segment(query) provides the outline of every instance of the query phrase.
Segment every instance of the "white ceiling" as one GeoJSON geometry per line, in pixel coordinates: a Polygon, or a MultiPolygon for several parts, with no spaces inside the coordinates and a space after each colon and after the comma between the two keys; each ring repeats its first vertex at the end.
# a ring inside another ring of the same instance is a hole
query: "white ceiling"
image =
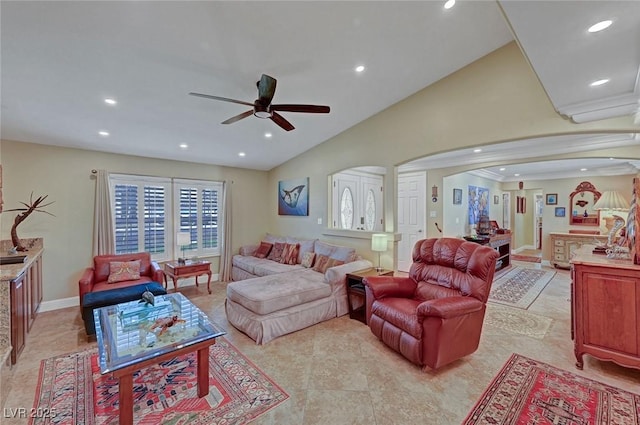
{"type": "Polygon", "coordinates": [[[628,100],[638,101],[638,71],[640,67],[640,2],[582,2],[494,1],[460,2],[447,11],[441,1],[307,2],[155,2],[151,1],[121,2],[16,2],[3,0],[0,4],[2,102],[1,135],[4,139],[265,170],[275,167],[513,40],[514,33],[558,111],[564,114],[576,113],[580,120],[593,118],[591,114],[625,115],[632,112],[628,100]],[[253,102],[257,95],[255,83],[264,72],[279,80],[273,103],[304,103],[330,105],[331,114],[282,113],[297,129],[287,133],[270,121],[251,116],[228,126],[219,123],[246,110],[246,106],[187,96],[192,91],[253,102]],[[596,35],[586,33],[587,26],[606,18],[615,20],[611,28],[596,35]],[[584,83],[607,75],[612,81],[595,91],[584,83]],[[119,104],[110,107],[103,102],[104,97],[114,97],[119,104]],[[362,75],[354,72],[355,65],[367,66],[362,75]],[[100,130],[109,131],[110,137],[98,136],[100,130]],[[188,149],[179,149],[180,142],[188,144],[188,149]],[[263,135],[267,131],[274,135],[268,140],[263,135]]]}

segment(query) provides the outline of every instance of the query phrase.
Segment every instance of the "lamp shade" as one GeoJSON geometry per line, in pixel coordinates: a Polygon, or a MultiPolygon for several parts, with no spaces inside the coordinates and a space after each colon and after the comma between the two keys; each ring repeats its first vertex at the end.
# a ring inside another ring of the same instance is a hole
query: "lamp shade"
{"type": "Polygon", "coordinates": [[[176,237],[178,246],[186,246],[191,244],[191,236],[189,232],[178,232],[176,237]]]}
{"type": "Polygon", "coordinates": [[[616,191],[604,191],[601,196],[595,204],[593,208],[596,210],[629,210],[629,204],[625,198],[616,191]]]}
{"type": "Polygon", "coordinates": [[[387,250],[387,235],[385,234],[374,234],[372,235],[371,244],[371,250],[377,252],[383,252],[387,250]]]}

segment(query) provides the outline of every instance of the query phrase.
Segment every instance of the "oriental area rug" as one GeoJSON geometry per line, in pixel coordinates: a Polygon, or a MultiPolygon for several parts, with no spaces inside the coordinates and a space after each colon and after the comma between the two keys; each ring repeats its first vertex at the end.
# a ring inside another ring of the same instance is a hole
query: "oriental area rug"
{"type": "Polygon", "coordinates": [[[491,291],[489,297],[489,302],[497,303],[523,309],[527,309],[532,304],[542,291],[555,275],[555,271],[544,270],[519,267],[514,267],[508,272],[501,275],[493,281],[491,291]]]}
{"type": "MultiPolygon", "coordinates": [[[[215,424],[236,425],[245,424],[283,402],[290,396],[254,365],[229,342],[219,337],[215,344],[210,347],[209,395],[202,398],[197,397],[196,354],[192,353],[143,369],[134,375],[133,389],[134,399],[134,424],[141,425],[174,424],[204,425],[215,424]]],[[[101,375],[97,361],[97,348],[42,360],[33,411],[55,412],[55,416],[51,418],[32,419],[29,424],[43,424],[47,423],[89,425],[118,424],[118,380],[108,375],[101,375]]]]}
{"type": "Polygon", "coordinates": [[[463,425],[489,424],[496,425],[550,425],[554,424],[575,425],[587,425],[591,424],[606,425],[640,425],[640,394],[631,393],[572,373],[514,353],[480,398],[463,423],[463,425]]]}

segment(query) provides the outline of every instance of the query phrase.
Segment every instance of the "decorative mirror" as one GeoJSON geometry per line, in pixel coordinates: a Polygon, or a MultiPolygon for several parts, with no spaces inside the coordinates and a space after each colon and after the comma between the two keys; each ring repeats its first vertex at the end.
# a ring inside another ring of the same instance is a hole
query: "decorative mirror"
{"type": "Polygon", "coordinates": [[[571,225],[598,226],[600,225],[599,220],[599,211],[595,210],[594,206],[602,194],[589,182],[584,181],[580,183],[570,195],[570,202],[569,206],[570,210],[569,223],[571,225]]]}

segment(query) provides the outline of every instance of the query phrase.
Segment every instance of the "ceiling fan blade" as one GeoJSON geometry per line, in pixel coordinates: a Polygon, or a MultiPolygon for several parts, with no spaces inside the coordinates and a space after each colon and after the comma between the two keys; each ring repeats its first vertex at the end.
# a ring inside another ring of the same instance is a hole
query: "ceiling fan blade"
{"type": "Polygon", "coordinates": [[[271,110],[274,111],[298,112],[307,113],[330,113],[330,107],[321,105],[311,105],[289,104],[280,104],[278,105],[271,105],[271,110]]]}
{"type": "Polygon", "coordinates": [[[231,124],[235,122],[250,116],[253,114],[253,110],[250,110],[230,118],[222,122],[222,124],[231,124]]]}
{"type": "Polygon", "coordinates": [[[288,121],[283,117],[276,112],[272,112],[271,120],[284,129],[284,130],[289,131],[293,130],[295,127],[288,121]]]}
{"type": "Polygon", "coordinates": [[[259,102],[263,105],[269,105],[273,99],[276,87],[277,80],[272,77],[262,73],[262,76],[260,80],[257,84],[259,97],[259,102]]]}
{"type": "Polygon", "coordinates": [[[216,96],[198,93],[192,92],[190,92],[189,95],[205,98],[210,99],[228,102],[246,105],[251,106],[253,106],[253,103],[246,102],[238,100],[227,98],[216,96]]]}

